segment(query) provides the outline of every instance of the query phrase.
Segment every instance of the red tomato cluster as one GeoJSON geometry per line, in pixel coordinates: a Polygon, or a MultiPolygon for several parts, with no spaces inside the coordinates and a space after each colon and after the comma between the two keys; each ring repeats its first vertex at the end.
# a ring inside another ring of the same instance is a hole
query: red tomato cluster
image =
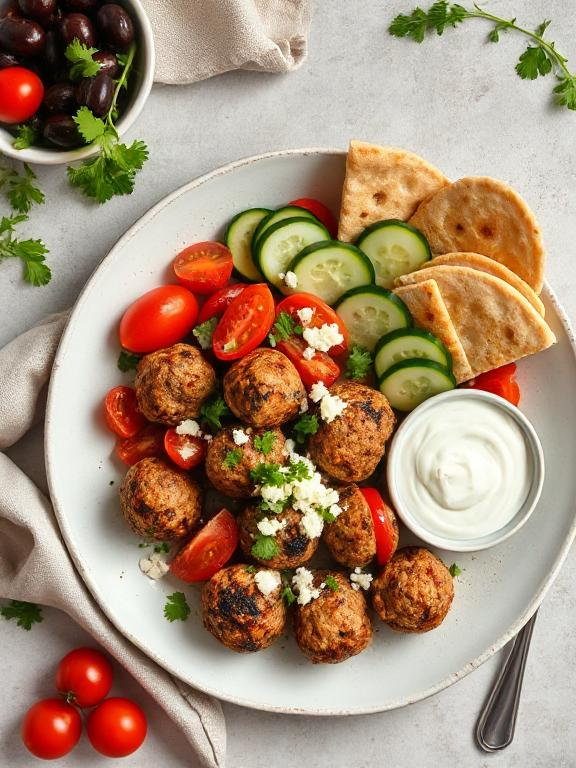
{"type": "Polygon", "coordinates": [[[146,718],[140,707],[129,699],[116,697],[106,698],[111,688],[113,674],[110,662],[100,651],[90,648],[78,648],[66,655],[59,663],[56,674],[56,687],[63,698],[49,698],[37,702],[28,710],[23,721],[21,731],[23,743],[32,754],[41,759],[56,759],[69,753],[79,741],[82,730],[82,721],[78,708],[93,708],[87,718],[86,729],[89,740],[94,748],[103,755],[111,757],[122,757],[134,753],[143,743],[147,730],[146,718]]]}

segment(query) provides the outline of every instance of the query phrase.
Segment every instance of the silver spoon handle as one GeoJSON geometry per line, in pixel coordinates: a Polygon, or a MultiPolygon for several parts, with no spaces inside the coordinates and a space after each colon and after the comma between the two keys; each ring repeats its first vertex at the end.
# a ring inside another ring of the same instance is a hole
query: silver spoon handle
{"type": "Polygon", "coordinates": [[[514,639],[512,648],[505,662],[480,715],[476,730],[476,738],[479,745],[484,751],[491,752],[501,750],[508,746],[513,740],[520,697],[526,661],[537,613],[535,613],[514,639]]]}

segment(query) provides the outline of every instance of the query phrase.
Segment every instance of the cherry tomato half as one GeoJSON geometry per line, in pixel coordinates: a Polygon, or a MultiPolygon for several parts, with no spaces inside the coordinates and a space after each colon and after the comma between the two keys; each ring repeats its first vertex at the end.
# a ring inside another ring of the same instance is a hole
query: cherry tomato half
{"type": "Polygon", "coordinates": [[[38,758],[49,760],[61,757],[69,753],[75,746],[80,739],[82,728],[81,716],[76,708],[62,699],[51,698],[39,701],[32,706],[26,714],[21,727],[21,736],[24,744],[29,751],[38,758]]]}
{"type": "Polygon", "coordinates": [[[174,272],[179,282],[192,291],[199,294],[209,294],[222,287],[229,281],[233,268],[233,259],[231,251],[222,243],[207,241],[194,244],[186,248],[177,255],[173,263],[174,272]]]}
{"type": "Polygon", "coordinates": [[[361,487],[360,490],[369,506],[371,511],[376,542],[376,555],[377,561],[380,566],[384,565],[391,559],[397,548],[399,539],[399,531],[395,515],[391,508],[385,503],[380,494],[375,488],[369,487],[361,487]]]}
{"type": "Polygon", "coordinates": [[[193,294],[182,286],[166,285],[152,290],[138,298],[125,312],[120,324],[120,341],[123,348],[135,353],[147,353],[173,345],[190,332],[196,323],[198,312],[198,303],[193,294]]]}
{"type": "Polygon", "coordinates": [[[164,442],[165,429],[159,425],[153,424],[147,424],[141,431],[132,437],[124,439],[119,439],[116,444],[115,451],[120,460],[129,466],[132,466],[142,459],[150,457],[165,457],[164,442]]]}
{"type": "Polygon", "coordinates": [[[321,381],[329,388],[340,375],[340,368],[327,353],[316,351],[314,357],[308,361],[304,356],[304,352],[307,347],[306,343],[301,337],[295,336],[286,340],[278,341],[276,348],[286,356],[293,363],[305,387],[309,389],[316,383],[321,381]]]}
{"type": "Polygon", "coordinates": [[[245,283],[236,283],[222,288],[207,298],[205,302],[201,307],[197,322],[200,324],[214,317],[220,317],[232,301],[234,299],[242,293],[247,286],[245,283]]]}
{"type": "Polygon", "coordinates": [[[169,566],[172,574],[188,583],[206,580],[210,578],[225,565],[232,555],[237,547],[239,538],[238,529],[234,516],[227,509],[223,509],[206,524],[191,540],[182,547],[169,566]]]}
{"type": "Polygon", "coordinates": [[[274,301],[269,287],[264,284],[254,284],[245,288],[243,292],[232,301],[225,311],[216,328],[213,335],[213,351],[217,358],[226,361],[238,359],[254,349],[264,340],[269,332],[274,320],[274,301]]]}
{"type": "Polygon", "coordinates": [[[178,467],[188,470],[199,465],[204,460],[206,453],[206,441],[200,437],[177,433],[175,428],[171,428],[166,431],[164,438],[164,448],[168,456],[178,467]]]}
{"type": "Polygon", "coordinates": [[[297,312],[304,308],[312,308],[314,311],[308,327],[320,327],[325,324],[337,324],[340,332],[344,338],[343,342],[330,348],[328,355],[335,357],[347,351],[349,343],[349,335],[345,325],[341,319],[333,309],[318,297],[306,292],[301,292],[289,296],[285,298],[277,305],[276,312],[276,318],[282,312],[288,313],[298,324],[302,324],[297,312]]]}
{"type": "Polygon", "coordinates": [[[327,206],[318,200],[310,198],[299,198],[288,203],[288,205],[304,208],[314,215],[328,230],[332,238],[336,239],[338,227],[335,217],[327,206]]]}
{"type": "Polygon", "coordinates": [[[16,124],[24,122],[33,116],[41,105],[44,95],[44,87],[40,78],[32,71],[23,67],[9,67],[0,71],[0,122],[10,124],[16,124]]]}
{"type": "Polygon", "coordinates": [[[147,729],[147,722],[143,710],[134,702],[126,698],[112,697],[105,700],[92,711],[87,720],[86,729],[88,737],[93,747],[100,753],[108,757],[123,757],[133,753],[140,747],[146,737],[147,729]]]}
{"type": "Polygon", "coordinates": [[[77,648],[66,655],[59,663],[56,675],[56,686],[59,692],[65,695],[68,702],[73,703],[82,708],[94,706],[107,696],[112,685],[112,668],[110,662],[100,651],[90,648],[77,648]]]}
{"type": "Polygon", "coordinates": [[[104,404],[105,410],[105,418],[107,426],[113,433],[122,438],[130,438],[137,434],[144,426],[146,422],[145,418],[138,410],[136,395],[135,390],[131,387],[123,386],[119,386],[112,389],[107,393],[104,404]]]}
{"type": "Polygon", "coordinates": [[[463,385],[464,387],[488,391],[505,399],[517,407],[521,396],[520,389],[515,377],[517,366],[513,363],[511,363],[488,372],[481,374],[463,385]]]}

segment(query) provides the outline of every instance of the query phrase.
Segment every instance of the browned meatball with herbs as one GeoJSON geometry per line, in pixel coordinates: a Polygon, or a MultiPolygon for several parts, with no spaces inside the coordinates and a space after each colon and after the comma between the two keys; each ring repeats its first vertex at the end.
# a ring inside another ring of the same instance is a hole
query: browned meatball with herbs
{"type": "Polygon", "coordinates": [[[334,560],[346,567],[353,568],[358,566],[362,567],[370,563],[376,554],[376,543],[371,511],[363,495],[357,485],[352,484],[338,489],[340,499],[338,504],[342,510],[334,522],[325,524],[323,531],[323,538],[334,560]]]}
{"type": "Polygon", "coordinates": [[[242,421],[254,427],[269,427],[278,426],[296,417],[306,397],[305,389],[294,365],[281,353],[276,350],[258,348],[233,364],[223,378],[224,397],[231,411],[242,421]]]}
{"type": "Polygon", "coordinates": [[[202,403],[216,390],[216,377],[214,369],[205,359],[199,349],[187,344],[179,343],[170,347],[156,351],[142,357],[138,365],[135,386],[139,409],[148,420],[168,425],[177,425],[187,419],[199,417],[202,403]]]}
{"type": "Polygon", "coordinates": [[[296,604],[294,619],[295,638],[300,649],[313,663],[340,663],[361,652],[368,646],[372,638],[372,628],[366,600],[362,591],[353,589],[348,579],[344,574],[333,571],[315,571],[313,580],[314,588],[321,589],[320,595],[304,606],[296,604]],[[327,586],[320,588],[329,574],[336,580],[338,588],[334,590],[327,586]]]}
{"type": "Polygon", "coordinates": [[[385,443],[391,435],[395,425],[395,416],[385,396],[370,387],[360,383],[349,381],[335,383],[330,389],[330,394],[338,396],[348,404],[343,413],[331,422],[320,421],[319,429],[310,439],[308,448],[312,460],[325,472],[332,477],[345,482],[365,480],[373,473],[385,450],[385,443]]]}
{"type": "Polygon", "coordinates": [[[284,630],[286,619],[286,607],[281,595],[281,590],[278,573],[278,586],[269,594],[264,594],[260,589],[257,582],[258,571],[254,572],[245,565],[240,564],[225,568],[216,573],[203,587],[201,598],[202,613],[204,626],[213,636],[228,648],[239,653],[258,651],[268,647],[284,630]]]}
{"type": "Polygon", "coordinates": [[[448,569],[441,560],[428,550],[420,547],[409,547],[399,550],[372,584],[372,601],[374,609],[383,621],[387,623],[392,629],[403,632],[426,632],[439,626],[444,619],[451,605],[454,594],[453,580],[448,569]]]}
{"type": "Polygon", "coordinates": [[[189,478],[187,474],[157,458],[143,458],[129,469],[120,487],[120,506],[123,515],[133,530],[143,537],[166,541],[182,539],[192,532],[199,522],[202,510],[202,493],[199,485],[189,478]]]}
{"type": "Polygon", "coordinates": [[[246,498],[254,495],[255,487],[249,473],[261,462],[283,464],[286,458],[284,454],[285,438],[280,429],[256,429],[239,424],[221,429],[208,444],[205,465],[207,477],[216,489],[234,498],[246,498]],[[241,440],[249,439],[239,446],[234,439],[235,434],[241,440]]]}
{"type": "Polygon", "coordinates": [[[267,515],[261,512],[254,504],[246,507],[238,519],[241,547],[244,554],[262,564],[271,568],[282,569],[295,568],[308,562],[314,554],[319,544],[319,538],[311,539],[300,529],[301,513],[289,507],[277,515],[270,513],[268,519],[282,523],[284,527],[273,535],[279,552],[274,556],[267,560],[255,556],[252,552],[252,548],[259,533],[257,522],[267,515]]]}

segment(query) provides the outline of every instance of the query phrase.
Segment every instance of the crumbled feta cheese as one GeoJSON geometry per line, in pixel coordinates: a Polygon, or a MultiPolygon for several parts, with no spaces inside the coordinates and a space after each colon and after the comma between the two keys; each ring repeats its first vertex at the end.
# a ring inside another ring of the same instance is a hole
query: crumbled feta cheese
{"type": "Polygon", "coordinates": [[[272,504],[274,504],[285,501],[290,495],[292,491],[292,488],[290,484],[286,484],[282,486],[277,486],[265,485],[261,487],[260,492],[262,499],[272,504]]]}
{"type": "Polygon", "coordinates": [[[320,413],[321,417],[325,422],[330,423],[336,418],[342,415],[342,414],[348,405],[344,400],[337,395],[326,394],[322,399],[320,405],[320,413]]]}
{"type": "Polygon", "coordinates": [[[277,532],[283,529],[287,525],[287,520],[281,521],[277,519],[272,519],[265,517],[257,523],[257,527],[260,532],[265,536],[275,536],[277,532]]]}
{"type": "Polygon", "coordinates": [[[233,429],[232,433],[234,442],[237,446],[241,446],[249,442],[249,437],[243,429],[233,429]]]}
{"type": "Polygon", "coordinates": [[[329,324],[325,323],[320,327],[306,327],[303,331],[303,337],[310,347],[323,352],[328,352],[332,347],[342,343],[344,338],[340,331],[337,323],[333,323],[329,324]]]}
{"type": "Polygon", "coordinates": [[[311,360],[314,358],[315,354],[315,349],[312,347],[308,346],[303,352],[303,358],[307,360],[311,360]]]}
{"type": "Polygon", "coordinates": [[[208,433],[204,433],[203,435],[202,433],[202,438],[207,442],[211,442],[213,438],[213,436],[212,435],[208,433]]]}
{"type": "Polygon", "coordinates": [[[306,326],[310,324],[312,317],[314,313],[314,309],[310,307],[304,307],[298,310],[297,309],[297,314],[301,322],[302,326],[306,326]]]}
{"type": "Polygon", "coordinates": [[[329,508],[329,514],[330,514],[335,518],[339,516],[342,512],[343,511],[341,507],[337,504],[332,504],[329,508]]]}
{"type": "Polygon", "coordinates": [[[296,446],[296,444],[294,440],[290,439],[286,439],[283,450],[283,454],[286,456],[289,456],[294,453],[296,446]]]}
{"type": "Polygon", "coordinates": [[[318,598],[321,592],[320,588],[314,588],[313,583],[314,576],[312,572],[303,567],[298,567],[292,579],[292,584],[298,593],[297,599],[297,603],[302,606],[306,605],[314,599],[318,598]]]}
{"type": "Polygon", "coordinates": [[[223,345],[223,349],[224,353],[233,351],[237,348],[237,344],[236,340],[233,339],[223,345]]]}
{"type": "Polygon", "coordinates": [[[322,381],[318,381],[312,385],[309,395],[311,400],[315,403],[321,402],[322,398],[329,394],[329,390],[327,389],[325,385],[322,381]]]}
{"type": "Polygon", "coordinates": [[[197,452],[197,448],[190,445],[184,445],[177,448],[177,452],[182,459],[186,461],[194,456],[197,452]]]}
{"type": "Polygon", "coordinates": [[[286,274],[285,272],[281,272],[278,274],[278,278],[282,281],[284,281],[286,276],[286,274]]]}
{"type": "Polygon", "coordinates": [[[188,419],[183,421],[178,425],[176,427],[176,433],[179,435],[201,436],[202,432],[199,424],[196,420],[192,419],[188,419]]]}
{"type": "Polygon", "coordinates": [[[168,572],[169,568],[168,564],[159,554],[154,552],[148,557],[141,558],[139,561],[139,567],[143,574],[144,574],[149,578],[153,580],[157,580],[163,577],[168,572]]]}
{"type": "Polygon", "coordinates": [[[308,411],[309,407],[308,403],[307,398],[303,398],[302,402],[301,400],[300,406],[299,413],[302,414],[306,413],[308,411]]]}
{"type": "Polygon", "coordinates": [[[294,289],[298,286],[298,278],[296,274],[292,271],[287,271],[284,277],[283,281],[287,287],[294,289]]]}
{"type": "Polygon", "coordinates": [[[369,573],[363,573],[360,568],[356,567],[354,571],[350,576],[351,585],[353,589],[358,590],[361,588],[364,590],[368,590],[374,577],[369,573]]]}
{"type": "Polygon", "coordinates": [[[311,478],[303,480],[293,483],[292,493],[294,498],[293,507],[296,510],[305,513],[312,507],[330,508],[333,504],[337,504],[339,500],[339,493],[323,484],[321,476],[318,472],[314,472],[311,478]]]}
{"type": "Polygon", "coordinates": [[[278,571],[266,570],[261,570],[256,573],[254,577],[257,586],[260,592],[265,596],[269,595],[281,586],[281,577],[278,571]]]}
{"type": "Polygon", "coordinates": [[[299,524],[301,532],[310,539],[316,539],[321,535],[324,525],[324,519],[315,511],[310,508],[302,517],[299,524]]]}

